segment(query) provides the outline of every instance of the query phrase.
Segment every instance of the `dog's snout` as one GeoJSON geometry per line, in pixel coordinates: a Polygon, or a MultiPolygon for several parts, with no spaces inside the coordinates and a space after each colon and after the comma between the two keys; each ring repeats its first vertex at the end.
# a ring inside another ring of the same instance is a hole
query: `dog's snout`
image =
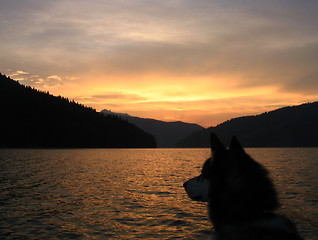
{"type": "Polygon", "coordinates": [[[188,184],[188,181],[187,181],[183,183],[183,188],[184,186],[185,190],[188,184]]]}

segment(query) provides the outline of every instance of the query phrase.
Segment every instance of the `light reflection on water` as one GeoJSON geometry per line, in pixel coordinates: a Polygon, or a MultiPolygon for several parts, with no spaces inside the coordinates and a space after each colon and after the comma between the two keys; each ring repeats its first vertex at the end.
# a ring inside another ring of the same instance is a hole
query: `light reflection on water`
{"type": "MultiPolygon", "coordinates": [[[[189,178],[198,174],[204,161],[210,154],[209,149],[83,149],[79,150],[0,150],[0,239],[20,238],[25,239],[129,239],[133,238],[156,239],[208,239],[212,224],[208,221],[206,206],[188,199],[182,187],[183,182],[189,178]]],[[[303,236],[313,239],[318,233],[318,209],[317,170],[318,148],[310,149],[246,149],[250,154],[269,169],[279,191],[283,206],[282,212],[295,220],[303,236]]]]}

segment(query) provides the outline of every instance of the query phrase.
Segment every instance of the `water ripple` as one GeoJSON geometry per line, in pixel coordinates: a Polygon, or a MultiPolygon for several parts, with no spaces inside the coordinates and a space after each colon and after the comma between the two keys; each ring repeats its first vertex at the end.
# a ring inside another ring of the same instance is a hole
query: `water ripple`
{"type": "MultiPolygon", "coordinates": [[[[168,150],[162,149],[92,149],[70,150],[1,150],[0,151],[0,239],[130,239],[134,238],[155,239],[208,239],[211,232],[211,225],[207,217],[206,205],[190,201],[183,190],[182,183],[189,178],[198,174],[204,161],[209,155],[209,149],[168,150]]],[[[279,191],[283,206],[281,211],[296,221],[304,237],[313,238],[318,232],[317,186],[318,180],[315,169],[316,163],[309,160],[318,158],[318,149],[313,149],[300,155],[309,157],[300,161],[295,151],[279,149],[250,149],[250,154],[265,164],[269,169],[279,191]],[[281,159],[282,155],[288,162],[281,159]]]]}

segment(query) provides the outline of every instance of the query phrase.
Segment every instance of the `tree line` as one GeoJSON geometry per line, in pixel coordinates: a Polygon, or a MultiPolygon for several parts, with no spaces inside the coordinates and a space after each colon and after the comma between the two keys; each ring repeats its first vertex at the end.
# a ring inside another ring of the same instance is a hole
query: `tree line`
{"type": "Polygon", "coordinates": [[[0,73],[0,109],[1,113],[0,124],[0,147],[43,148],[63,148],[94,147],[101,148],[105,147],[109,148],[152,147],[156,147],[156,142],[153,136],[117,116],[111,115],[106,116],[98,112],[94,109],[80,104],[61,96],[54,96],[49,93],[38,90],[29,86],[25,86],[0,73]]]}
{"type": "Polygon", "coordinates": [[[280,108],[272,111],[253,116],[245,116],[232,119],[224,122],[214,127],[194,133],[180,141],[177,146],[180,147],[209,147],[209,135],[211,132],[215,132],[223,142],[229,145],[231,137],[235,135],[239,138],[241,143],[246,147],[318,147],[318,140],[317,136],[318,130],[318,102],[312,102],[299,105],[280,108]]]}

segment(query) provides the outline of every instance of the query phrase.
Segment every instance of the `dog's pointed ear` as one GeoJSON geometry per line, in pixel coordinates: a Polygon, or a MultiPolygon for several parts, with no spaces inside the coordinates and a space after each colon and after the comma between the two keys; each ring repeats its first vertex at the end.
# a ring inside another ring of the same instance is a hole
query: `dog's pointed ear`
{"type": "Polygon", "coordinates": [[[245,152],[242,146],[239,142],[236,136],[233,136],[231,142],[230,146],[230,150],[232,150],[243,153],[245,152]]]}
{"type": "Polygon", "coordinates": [[[221,142],[220,141],[216,134],[212,132],[210,135],[210,139],[211,151],[215,153],[216,152],[220,152],[225,150],[225,148],[221,142]]]}

